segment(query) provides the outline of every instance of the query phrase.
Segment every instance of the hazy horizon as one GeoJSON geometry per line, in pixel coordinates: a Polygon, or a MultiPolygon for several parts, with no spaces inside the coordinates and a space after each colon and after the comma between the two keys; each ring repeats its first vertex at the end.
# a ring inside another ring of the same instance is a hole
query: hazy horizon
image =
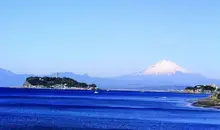
{"type": "Polygon", "coordinates": [[[138,1],[124,0],[119,1],[115,0],[108,0],[104,1],[98,0],[91,1],[85,0],[79,1],[43,0],[33,1],[23,0],[19,1],[13,0],[9,0],[0,2],[0,14],[1,18],[0,25],[0,43],[1,47],[0,56],[1,60],[0,64],[0,68],[6,69],[18,73],[45,74],[56,72],[72,72],[78,74],[87,74],[91,76],[101,77],[118,76],[143,70],[161,60],[169,60],[194,73],[199,73],[211,78],[220,78],[220,60],[219,62],[220,49],[220,1],[215,0],[211,1],[202,0],[168,1],[150,1],[142,0],[138,1]]]}

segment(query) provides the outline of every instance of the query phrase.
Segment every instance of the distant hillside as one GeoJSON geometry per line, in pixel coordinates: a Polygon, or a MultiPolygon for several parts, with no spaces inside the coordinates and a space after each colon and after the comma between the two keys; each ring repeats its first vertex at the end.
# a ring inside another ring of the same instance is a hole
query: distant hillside
{"type": "Polygon", "coordinates": [[[0,68],[0,87],[4,87],[15,86],[22,86],[22,85],[27,77],[32,76],[28,74],[16,74],[10,71],[6,70],[0,68]]]}

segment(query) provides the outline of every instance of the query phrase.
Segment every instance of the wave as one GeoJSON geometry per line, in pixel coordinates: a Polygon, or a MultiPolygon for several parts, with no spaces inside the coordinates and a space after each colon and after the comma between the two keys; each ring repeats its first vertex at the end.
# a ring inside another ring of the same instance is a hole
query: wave
{"type": "Polygon", "coordinates": [[[40,107],[54,109],[116,109],[137,110],[149,110],[166,111],[173,111],[190,112],[214,112],[212,111],[218,112],[218,111],[207,109],[208,110],[200,109],[182,109],[184,108],[178,109],[167,108],[149,107],[140,107],[122,106],[100,106],[92,105],[94,106],[80,105],[76,105],[58,104],[54,104],[32,103],[2,103],[1,102],[0,107],[16,107],[29,108],[40,107]]]}
{"type": "Polygon", "coordinates": [[[151,101],[158,102],[165,102],[163,101],[167,98],[165,97],[155,97],[149,98],[133,97],[120,97],[104,96],[73,96],[53,96],[37,95],[9,95],[11,96],[6,95],[2,96],[1,94],[0,98],[0,102],[1,100],[6,101],[8,99],[25,99],[34,99],[57,100],[88,100],[97,100],[114,101],[135,101],[136,103],[141,102],[153,102],[151,101]],[[162,99],[164,100],[159,100],[162,99]]]}

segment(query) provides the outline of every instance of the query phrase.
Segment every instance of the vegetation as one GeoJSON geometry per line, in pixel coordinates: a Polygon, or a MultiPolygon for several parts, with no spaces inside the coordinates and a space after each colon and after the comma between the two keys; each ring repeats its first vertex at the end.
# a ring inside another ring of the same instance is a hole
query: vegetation
{"type": "Polygon", "coordinates": [[[185,90],[188,91],[195,91],[195,87],[193,87],[189,86],[191,87],[186,87],[185,90]]]}
{"type": "Polygon", "coordinates": [[[80,88],[84,88],[97,89],[97,86],[94,84],[89,85],[85,83],[81,83],[76,81],[76,80],[70,78],[64,77],[65,78],[47,77],[28,77],[26,80],[26,84],[28,83],[29,85],[34,86],[42,86],[48,88],[52,88],[56,86],[71,88],[73,87],[80,88]]]}
{"type": "Polygon", "coordinates": [[[218,86],[212,85],[198,85],[194,87],[189,87],[185,88],[186,93],[187,92],[194,93],[212,93],[212,95],[207,98],[203,99],[201,99],[193,103],[194,106],[205,107],[210,107],[220,109],[220,88],[216,87],[218,86]]]}
{"type": "Polygon", "coordinates": [[[220,109],[220,94],[217,90],[216,92],[212,94],[212,95],[205,99],[198,100],[198,101],[193,103],[194,106],[205,107],[210,107],[220,109]]]}
{"type": "Polygon", "coordinates": [[[220,91],[219,88],[218,90],[216,86],[208,85],[197,85],[193,87],[186,87],[185,90],[187,92],[202,93],[212,93],[218,91],[220,91]]]}

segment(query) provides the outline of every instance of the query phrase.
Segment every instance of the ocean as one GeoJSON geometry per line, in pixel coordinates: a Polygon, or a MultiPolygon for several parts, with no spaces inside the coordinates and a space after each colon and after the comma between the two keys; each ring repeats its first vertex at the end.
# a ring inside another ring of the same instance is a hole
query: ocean
{"type": "Polygon", "coordinates": [[[84,91],[62,90],[31,89],[30,89],[0,88],[0,129],[3,130],[88,130],[100,130],[104,129],[121,130],[220,130],[220,111],[216,109],[194,107],[190,104],[198,99],[207,97],[209,95],[203,94],[191,94],[179,93],[157,92],[143,92],[121,91],[99,91],[99,93],[94,93],[94,91],[84,91]]]}

